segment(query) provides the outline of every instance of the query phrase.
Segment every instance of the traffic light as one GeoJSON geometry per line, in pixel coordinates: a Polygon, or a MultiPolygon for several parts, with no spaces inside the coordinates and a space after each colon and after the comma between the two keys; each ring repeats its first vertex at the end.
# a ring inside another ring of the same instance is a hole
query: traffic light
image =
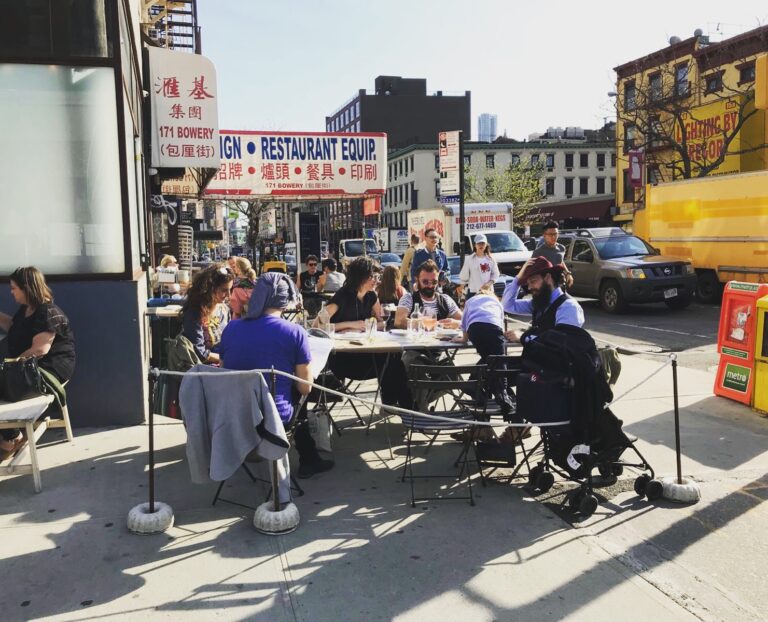
{"type": "Polygon", "coordinates": [[[756,58],[755,67],[755,106],[759,109],[768,110],[768,54],[762,54],[756,58]]]}

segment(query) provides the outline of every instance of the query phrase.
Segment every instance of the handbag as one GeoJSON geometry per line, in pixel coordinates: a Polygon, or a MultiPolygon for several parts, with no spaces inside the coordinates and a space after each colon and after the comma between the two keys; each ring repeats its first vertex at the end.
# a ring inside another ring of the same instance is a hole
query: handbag
{"type": "Polygon", "coordinates": [[[5,359],[0,365],[0,399],[10,402],[15,402],[39,396],[48,392],[39,368],[37,359],[33,357],[22,359],[5,359]]]}

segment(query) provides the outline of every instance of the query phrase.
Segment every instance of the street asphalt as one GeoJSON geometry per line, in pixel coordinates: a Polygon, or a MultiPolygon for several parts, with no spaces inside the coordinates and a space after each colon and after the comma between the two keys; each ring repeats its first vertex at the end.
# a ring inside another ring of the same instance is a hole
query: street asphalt
{"type": "MultiPolygon", "coordinates": [[[[768,421],[744,406],[712,395],[714,357],[704,349],[715,342],[717,307],[695,307],[675,314],[657,306],[639,307],[626,316],[609,317],[587,302],[588,327],[600,336],[641,348],[681,351],[680,390],[683,473],[699,481],[703,500],[690,507],[638,498],[633,490],[635,471],[597,483],[601,504],[593,517],[581,518],[558,504],[572,484],[560,481],[544,495],[528,488],[525,479],[493,481],[483,488],[475,477],[476,506],[460,500],[430,501],[411,509],[408,484],[400,483],[404,454],[400,423],[395,420],[366,429],[353,426],[334,438],[335,469],[301,482],[306,494],[296,499],[302,522],[296,533],[278,537],[260,535],[252,527],[253,510],[223,502],[211,507],[215,485],[191,485],[184,450],[184,428],[178,422],[157,417],[157,497],[173,507],[177,523],[165,535],[135,536],[124,527],[128,509],[147,499],[147,426],[110,429],[77,429],[74,444],[65,443],[61,431],[51,431],[41,452],[43,493],[34,494],[30,475],[0,478],[3,513],[0,517],[0,607],[4,620],[192,619],[329,621],[334,620],[655,620],[764,620],[768,547],[768,421]]],[[[675,474],[671,372],[668,366],[612,406],[659,476],[675,474]]],[[[623,371],[615,392],[618,397],[666,364],[665,356],[622,355],[623,371]]],[[[460,445],[449,441],[436,443],[426,455],[422,444],[415,469],[450,472],[460,445]]],[[[225,484],[224,497],[250,506],[261,502],[268,489],[238,472],[225,484]]],[[[466,485],[432,479],[417,481],[417,494],[449,497],[466,491],[466,485]]],[[[345,410],[337,417],[341,424],[353,421],[345,410]]]]}

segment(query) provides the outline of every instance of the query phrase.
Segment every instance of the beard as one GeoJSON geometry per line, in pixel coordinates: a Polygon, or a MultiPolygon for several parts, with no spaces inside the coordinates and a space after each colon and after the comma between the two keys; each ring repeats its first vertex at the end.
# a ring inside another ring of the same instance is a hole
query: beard
{"type": "Polygon", "coordinates": [[[532,293],[532,301],[534,314],[539,314],[545,311],[548,306],[549,306],[553,291],[553,287],[544,281],[536,293],[532,293]]]}
{"type": "Polygon", "coordinates": [[[425,297],[429,299],[430,299],[434,296],[435,292],[435,288],[419,288],[419,293],[423,295],[425,297]]]}

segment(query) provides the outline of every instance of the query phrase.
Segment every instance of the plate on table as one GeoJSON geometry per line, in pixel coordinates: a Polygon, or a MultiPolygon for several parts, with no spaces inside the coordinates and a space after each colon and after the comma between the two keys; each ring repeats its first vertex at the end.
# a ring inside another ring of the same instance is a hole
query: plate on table
{"type": "Polygon", "coordinates": [[[354,331],[350,332],[336,332],[334,335],[335,338],[345,340],[364,340],[367,336],[367,334],[363,332],[357,332],[354,331]]]}
{"type": "Polygon", "coordinates": [[[406,329],[392,329],[389,331],[391,335],[398,336],[407,336],[408,332],[406,329]]]}
{"type": "Polygon", "coordinates": [[[440,339],[447,339],[462,336],[463,332],[461,329],[450,329],[436,328],[436,337],[440,339]]]}

